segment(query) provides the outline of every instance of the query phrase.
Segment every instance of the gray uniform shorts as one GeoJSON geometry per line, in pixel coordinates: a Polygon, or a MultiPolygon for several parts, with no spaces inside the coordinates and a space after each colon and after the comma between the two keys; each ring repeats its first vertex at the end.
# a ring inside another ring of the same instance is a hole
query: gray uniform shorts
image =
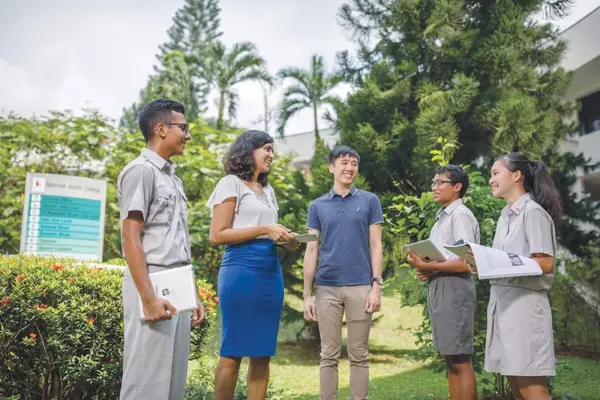
{"type": "Polygon", "coordinates": [[[443,356],[472,354],[474,345],[474,317],[476,301],[475,285],[470,273],[462,274],[451,274],[437,273],[432,276],[429,283],[428,298],[428,308],[430,317],[434,348],[443,356]]]}

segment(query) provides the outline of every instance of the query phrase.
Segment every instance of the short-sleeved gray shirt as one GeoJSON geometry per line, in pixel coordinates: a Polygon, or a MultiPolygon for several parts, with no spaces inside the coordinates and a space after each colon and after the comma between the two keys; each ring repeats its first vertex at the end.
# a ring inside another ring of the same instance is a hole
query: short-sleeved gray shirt
{"type": "MultiPolygon", "coordinates": [[[[183,189],[182,181],[175,175],[176,164],[161,157],[152,150],[144,148],[139,157],[127,165],[119,175],[117,183],[121,223],[126,219],[131,211],[139,211],[143,214],[144,223],[141,236],[141,240],[148,265],[164,267],[180,266],[191,262],[191,253],[187,217],[187,198],[183,189]]],[[[127,256],[123,250],[125,259],[127,256]]]]}
{"type": "MultiPolygon", "coordinates": [[[[432,228],[429,239],[441,250],[447,259],[459,258],[451,252],[445,249],[442,245],[450,245],[462,240],[478,243],[480,242],[480,230],[478,222],[469,208],[465,206],[462,199],[457,199],[447,207],[440,209],[437,213],[437,218],[436,222],[432,228]]],[[[455,274],[461,276],[470,277],[470,272],[455,274]]],[[[434,275],[440,273],[436,271],[434,275]]]]}
{"type": "MultiPolygon", "coordinates": [[[[502,211],[497,225],[493,244],[494,248],[530,258],[533,253],[541,253],[551,256],[555,256],[556,246],[555,227],[552,218],[540,205],[533,200],[530,194],[526,193],[519,198],[512,206],[506,206],[502,211]]],[[[489,280],[492,285],[512,286],[521,287],[533,290],[549,290],[553,282],[554,274],[544,274],[540,276],[531,276],[495,279],[489,280]]]]}

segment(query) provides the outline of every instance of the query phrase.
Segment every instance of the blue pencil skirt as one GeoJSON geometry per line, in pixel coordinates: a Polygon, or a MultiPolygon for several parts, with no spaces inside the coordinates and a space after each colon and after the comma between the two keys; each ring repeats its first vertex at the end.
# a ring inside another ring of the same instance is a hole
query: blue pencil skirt
{"type": "Polygon", "coordinates": [[[257,239],[234,245],[227,245],[218,277],[218,293],[220,301],[221,319],[222,325],[220,355],[224,357],[266,357],[275,355],[279,325],[283,306],[284,289],[282,273],[274,241],[266,239],[257,239]]]}

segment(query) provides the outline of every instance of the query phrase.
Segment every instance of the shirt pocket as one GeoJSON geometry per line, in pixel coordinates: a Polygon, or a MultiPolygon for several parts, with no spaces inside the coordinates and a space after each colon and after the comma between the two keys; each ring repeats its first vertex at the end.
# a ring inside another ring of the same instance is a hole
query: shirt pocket
{"type": "Polygon", "coordinates": [[[159,223],[169,223],[174,217],[176,206],[176,193],[174,189],[166,185],[160,185],[156,187],[153,205],[154,210],[152,222],[159,223]]]}

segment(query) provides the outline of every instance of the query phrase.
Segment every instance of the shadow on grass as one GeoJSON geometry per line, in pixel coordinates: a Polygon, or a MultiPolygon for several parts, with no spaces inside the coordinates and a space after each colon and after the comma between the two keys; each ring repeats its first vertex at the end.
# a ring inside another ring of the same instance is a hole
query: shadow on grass
{"type": "MultiPolygon", "coordinates": [[[[415,369],[410,370],[385,377],[381,377],[370,379],[369,390],[369,399],[374,400],[444,400],[448,398],[447,393],[448,393],[447,384],[443,374],[436,374],[432,370],[425,367],[420,367],[415,369]]],[[[319,400],[319,395],[295,394],[285,395],[286,400],[319,400]]],[[[344,400],[350,399],[349,387],[345,386],[340,388],[338,400],[344,400]]]]}
{"type": "MultiPolygon", "coordinates": [[[[272,364],[283,365],[296,364],[306,366],[314,365],[318,367],[320,358],[319,352],[319,348],[311,345],[307,346],[302,346],[295,343],[279,343],[277,349],[277,354],[272,360],[272,364]]],[[[383,364],[396,363],[416,360],[419,353],[419,349],[398,349],[385,346],[369,345],[369,364],[383,364]]],[[[341,359],[348,359],[347,343],[343,342],[342,349],[341,359]]]]}

